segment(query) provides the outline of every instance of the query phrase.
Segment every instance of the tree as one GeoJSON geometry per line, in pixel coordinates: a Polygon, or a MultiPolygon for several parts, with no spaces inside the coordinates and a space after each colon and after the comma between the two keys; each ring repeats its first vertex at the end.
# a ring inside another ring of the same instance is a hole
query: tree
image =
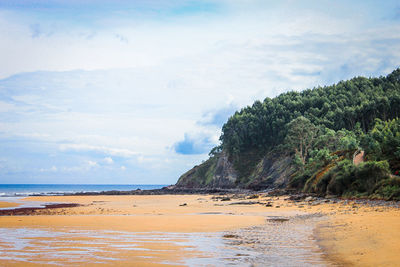
{"type": "Polygon", "coordinates": [[[295,156],[299,158],[304,166],[308,156],[316,139],[318,132],[318,128],[306,118],[301,116],[288,123],[287,128],[287,134],[285,139],[285,143],[289,149],[295,152],[295,156]]]}

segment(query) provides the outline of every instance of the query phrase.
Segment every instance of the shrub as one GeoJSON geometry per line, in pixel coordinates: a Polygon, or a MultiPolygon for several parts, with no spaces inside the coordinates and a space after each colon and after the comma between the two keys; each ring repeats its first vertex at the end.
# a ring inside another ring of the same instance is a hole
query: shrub
{"type": "Polygon", "coordinates": [[[389,163],[385,160],[386,161],[372,161],[361,163],[356,169],[355,176],[356,174],[356,180],[353,184],[353,189],[358,192],[368,192],[368,195],[372,193],[377,183],[384,179],[387,179],[390,175],[389,163]]]}
{"type": "MultiPolygon", "coordinates": [[[[350,159],[346,159],[340,162],[339,162],[337,166],[331,169],[326,175],[330,176],[330,181],[327,187],[327,193],[337,195],[342,195],[344,192],[349,190],[350,186],[355,180],[355,167],[350,159]]],[[[327,177],[323,179],[328,179],[327,177]]]]}
{"type": "Polygon", "coordinates": [[[346,159],[338,163],[338,165],[326,174],[321,180],[325,183],[329,180],[329,183],[327,187],[327,193],[331,194],[348,196],[364,196],[372,194],[375,188],[377,183],[384,179],[387,179],[390,175],[389,165],[387,161],[371,161],[362,163],[357,166],[353,165],[351,161],[346,159]]]}
{"type": "Polygon", "coordinates": [[[397,178],[389,178],[381,181],[375,186],[373,195],[371,196],[374,198],[382,198],[386,200],[400,200],[400,178],[395,177],[397,178]]]}

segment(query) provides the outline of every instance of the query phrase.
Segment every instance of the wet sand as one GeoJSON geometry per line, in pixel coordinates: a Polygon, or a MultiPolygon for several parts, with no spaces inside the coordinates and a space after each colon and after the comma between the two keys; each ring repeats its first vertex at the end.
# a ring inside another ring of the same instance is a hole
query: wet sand
{"type": "Polygon", "coordinates": [[[398,208],[363,206],[352,202],[327,203],[320,201],[289,201],[288,197],[272,198],[264,195],[250,199],[246,196],[229,196],[230,199],[208,195],[156,195],[152,196],[70,196],[30,197],[25,200],[32,201],[67,203],[78,203],[78,207],[35,210],[31,215],[21,216],[0,216],[0,265],[21,266],[37,266],[45,264],[78,265],[94,265],[98,264],[148,266],[249,266],[253,264],[275,263],[280,266],[328,266],[332,264],[364,266],[392,266],[400,262],[399,247],[400,213],[398,208]]]}
{"type": "Polygon", "coordinates": [[[349,204],[337,207],[338,211],[331,215],[329,221],[320,224],[316,230],[320,246],[328,253],[327,257],[332,261],[339,263],[344,266],[398,266],[400,262],[400,209],[382,206],[378,207],[372,207],[349,204]]]}
{"type": "Polygon", "coordinates": [[[18,203],[14,203],[10,202],[0,201],[0,208],[5,208],[18,207],[19,205],[18,203]]]}

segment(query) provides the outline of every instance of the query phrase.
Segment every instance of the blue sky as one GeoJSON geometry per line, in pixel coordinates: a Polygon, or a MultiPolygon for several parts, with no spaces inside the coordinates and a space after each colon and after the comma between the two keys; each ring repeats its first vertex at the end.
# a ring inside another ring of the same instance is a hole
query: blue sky
{"type": "Polygon", "coordinates": [[[121,1],[87,0],[53,1],[0,1],[0,183],[116,183],[139,184],[173,184],[183,172],[207,159],[209,150],[218,143],[221,126],[234,111],[251,103],[255,100],[274,96],[289,90],[300,90],[320,85],[327,85],[359,75],[368,76],[386,75],[400,65],[400,4],[396,1],[194,1],[121,1]]]}

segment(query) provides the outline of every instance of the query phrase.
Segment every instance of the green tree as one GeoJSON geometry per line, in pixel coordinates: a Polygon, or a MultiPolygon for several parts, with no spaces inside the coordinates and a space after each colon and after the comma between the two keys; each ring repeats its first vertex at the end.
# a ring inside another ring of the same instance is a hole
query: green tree
{"type": "Polygon", "coordinates": [[[290,122],[287,126],[287,134],[285,139],[285,143],[288,148],[294,151],[296,157],[300,159],[303,165],[305,165],[306,161],[316,139],[318,131],[318,128],[306,118],[301,116],[290,122]]]}

